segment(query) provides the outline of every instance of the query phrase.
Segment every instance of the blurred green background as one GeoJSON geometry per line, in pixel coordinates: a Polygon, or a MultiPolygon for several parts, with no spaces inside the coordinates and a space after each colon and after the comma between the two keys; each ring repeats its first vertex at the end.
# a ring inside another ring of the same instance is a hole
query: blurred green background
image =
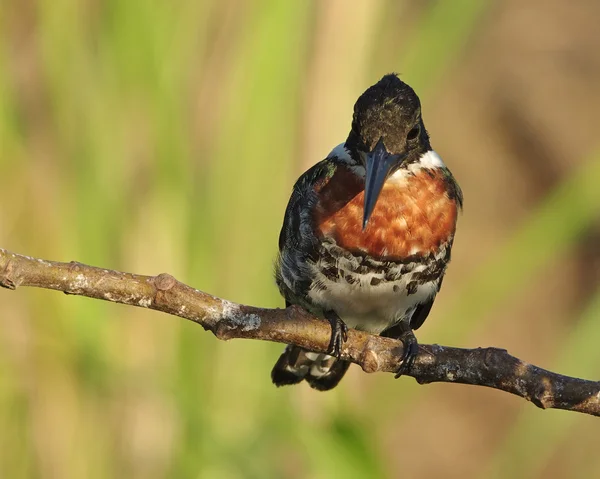
{"type": "MultiPolygon", "coordinates": [[[[425,120],[434,146],[459,179],[465,195],[452,264],[431,316],[419,333],[419,340],[468,347],[496,345],[534,364],[590,379],[600,378],[600,121],[600,40],[597,33],[600,3],[551,0],[445,1],[314,1],[2,0],[0,10],[0,246],[22,254],[149,274],[169,272],[188,284],[235,301],[264,306],[282,306],[271,276],[279,229],[291,187],[297,176],[347,137],[355,98],[385,73],[397,70],[421,95],[425,120]]],[[[542,411],[522,400],[497,391],[445,384],[419,386],[409,377],[396,381],[388,374],[365,375],[355,366],[336,390],[321,394],[304,386],[276,390],[268,377],[282,345],[248,341],[220,342],[194,324],[153,312],[39,290],[0,291],[0,478],[172,478],[599,477],[598,419],[561,411],[542,411]]]]}

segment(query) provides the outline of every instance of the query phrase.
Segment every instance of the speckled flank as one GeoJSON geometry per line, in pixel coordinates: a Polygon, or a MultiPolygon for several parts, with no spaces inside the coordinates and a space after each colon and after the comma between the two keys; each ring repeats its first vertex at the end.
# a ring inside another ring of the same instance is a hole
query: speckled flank
{"type": "Polygon", "coordinates": [[[412,255],[425,255],[435,251],[454,234],[458,210],[457,204],[448,196],[442,171],[438,169],[422,169],[403,178],[400,182],[390,181],[385,184],[366,230],[362,231],[362,223],[364,196],[364,183],[346,168],[340,167],[326,185],[319,185],[318,191],[320,198],[319,206],[316,210],[316,225],[321,236],[331,238],[342,248],[355,252],[364,252],[376,258],[401,258],[412,255]]]}

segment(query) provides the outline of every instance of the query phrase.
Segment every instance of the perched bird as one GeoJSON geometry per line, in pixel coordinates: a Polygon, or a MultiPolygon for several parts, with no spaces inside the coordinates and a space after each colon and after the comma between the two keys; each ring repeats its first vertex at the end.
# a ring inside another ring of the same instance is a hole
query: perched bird
{"type": "Polygon", "coordinates": [[[449,262],[458,213],[462,206],[462,193],[452,174],[432,147],[422,119],[420,101],[413,89],[394,74],[388,74],[362,94],[355,104],[351,130],[345,143],[338,146],[323,160],[304,173],[296,183],[286,210],[279,241],[279,253],[275,268],[277,285],[287,305],[296,304],[330,322],[332,331],[328,354],[316,353],[288,345],[272,370],[272,380],[277,387],[305,381],[316,390],[328,390],[337,386],[350,364],[338,358],[349,327],[400,340],[404,343],[404,353],[397,377],[409,371],[418,352],[418,344],[413,331],[420,327],[428,316],[449,262]]]}

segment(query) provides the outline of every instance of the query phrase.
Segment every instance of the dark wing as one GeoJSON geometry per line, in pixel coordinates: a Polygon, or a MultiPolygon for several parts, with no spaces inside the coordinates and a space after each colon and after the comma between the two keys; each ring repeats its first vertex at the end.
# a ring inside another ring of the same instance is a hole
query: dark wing
{"type": "Polygon", "coordinates": [[[293,304],[300,304],[306,307],[307,294],[313,279],[313,274],[309,261],[316,261],[319,249],[319,240],[315,234],[313,215],[318,202],[318,190],[331,178],[336,168],[335,162],[330,158],[318,163],[303,174],[296,183],[286,210],[282,229],[279,238],[279,254],[275,267],[275,275],[277,284],[281,293],[287,301],[293,304]]]}
{"type": "MultiPolygon", "coordinates": [[[[313,273],[308,261],[317,259],[319,248],[319,240],[315,234],[313,216],[318,203],[318,193],[321,187],[325,185],[336,171],[336,158],[328,158],[315,165],[302,175],[295,184],[287,207],[281,232],[279,238],[279,256],[275,267],[276,281],[288,307],[292,304],[299,304],[304,307],[310,306],[307,294],[313,279],[313,273]]],[[[271,375],[273,383],[278,386],[291,385],[306,380],[313,389],[326,390],[334,388],[344,375],[350,363],[331,357],[320,355],[317,359],[302,348],[289,345],[285,350],[273,368],[271,375]],[[321,371],[318,376],[313,375],[314,368],[321,371]]]]}
{"type": "Polygon", "coordinates": [[[336,166],[331,159],[326,159],[316,164],[300,176],[293,188],[291,196],[287,206],[282,227],[279,238],[279,249],[281,253],[286,248],[298,247],[302,244],[303,236],[301,233],[312,233],[312,231],[304,231],[304,228],[313,228],[311,219],[313,210],[316,205],[318,200],[315,188],[327,182],[335,172],[336,166]]]}
{"type": "MultiPolygon", "coordinates": [[[[428,316],[430,312],[435,299],[435,295],[426,302],[419,304],[416,308],[411,318],[410,325],[412,330],[417,330],[424,322],[428,316]]],[[[379,336],[387,337],[395,339],[399,339],[402,332],[402,329],[399,323],[398,323],[393,326],[383,331],[379,336]]]]}
{"type": "Polygon", "coordinates": [[[418,305],[416,309],[411,318],[410,325],[413,330],[417,330],[424,322],[428,316],[430,312],[435,299],[435,296],[426,302],[418,305]]]}

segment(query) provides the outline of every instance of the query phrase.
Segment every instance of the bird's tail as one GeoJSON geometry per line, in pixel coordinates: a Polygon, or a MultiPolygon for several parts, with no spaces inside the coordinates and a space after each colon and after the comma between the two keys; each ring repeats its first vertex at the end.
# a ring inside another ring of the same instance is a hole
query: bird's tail
{"type": "Polygon", "coordinates": [[[273,368],[271,375],[273,383],[277,386],[291,385],[299,383],[305,379],[312,388],[323,391],[332,389],[338,384],[346,372],[350,364],[349,362],[340,360],[332,356],[320,353],[311,352],[296,346],[288,345],[273,368]]]}

